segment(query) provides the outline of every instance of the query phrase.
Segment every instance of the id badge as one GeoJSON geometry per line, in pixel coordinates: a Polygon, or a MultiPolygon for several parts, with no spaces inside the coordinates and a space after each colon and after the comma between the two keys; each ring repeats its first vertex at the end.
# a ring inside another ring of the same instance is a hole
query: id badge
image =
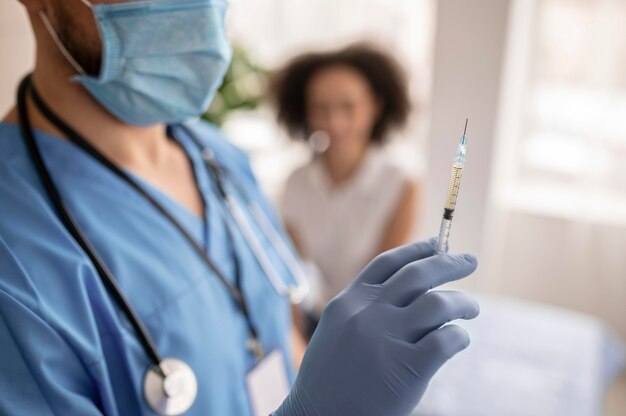
{"type": "Polygon", "coordinates": [[[283,357],[279,350],[274,350],[269,354],[250,371],[246,377],[246,381],[250,397],[251,404],[254,416],[267,416],[279,408],[289,392],[289,385],[287,377],[287,371],[283,357]]]}

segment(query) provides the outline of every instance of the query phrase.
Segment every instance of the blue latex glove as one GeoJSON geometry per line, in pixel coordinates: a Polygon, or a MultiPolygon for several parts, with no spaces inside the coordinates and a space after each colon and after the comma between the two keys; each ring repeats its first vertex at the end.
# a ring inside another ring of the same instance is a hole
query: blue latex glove
{"type": "Polygon", "coordinates": [[[469,335],[456,325],[443,325],[455,319],[472,319],[479,314],[479,306],[475,301],[462,293],[454,291],[429,291],[434,287],[467,276],[477,268],[476,259],[470,255],[435,255],[435,239],[401,247],[380,255],[370,263],[348,287],[327,305],[304,357],[297,379],[290,393],[275,415],[280,416],[397,416],[410,414],[419,402],[432,376],[451,357],[469,345],[469,335]]]}

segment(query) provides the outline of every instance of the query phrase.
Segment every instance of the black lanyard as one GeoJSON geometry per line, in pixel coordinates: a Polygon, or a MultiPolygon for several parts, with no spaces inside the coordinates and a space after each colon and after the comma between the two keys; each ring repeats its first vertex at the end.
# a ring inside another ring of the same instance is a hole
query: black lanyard
{"type": "MultiPolygon", "coordinates": [[[[258,338],[258,332],[250,317],[249,309],[241,287],[239,264],[235,261],[236,275],[235,284],[230,283],[202,247],[170,213],[134,179],[92,146],[78,133],[57,116],[43,101],[32,84],[31,76],[27,76],[20,85],[18,95],[18,111],[22,135],[27,145],[30,155],[42,181],[65,226],[92,261],[102,281],[132,324],[144,348],[154,363],[158,365],[161,361],[161,357],[147,330],[123,293],[112,274],[98,255],[65,205],[55,184],[44,163],[30,124],[26,102],[26,96],[29,91],[33,100],[40,112],[70,140],[128,184],[142,196],[165,218],[178,230],[227,290],[246,319],[250,338],[248,347],[258,359],[262,352],[258,338]]],[[[233,235],[228,232],[232,240],[233,235]]]]}

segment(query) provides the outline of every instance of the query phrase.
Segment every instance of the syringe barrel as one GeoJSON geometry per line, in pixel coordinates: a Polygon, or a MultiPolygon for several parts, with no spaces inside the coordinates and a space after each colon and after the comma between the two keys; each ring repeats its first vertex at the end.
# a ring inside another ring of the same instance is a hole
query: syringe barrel
{"type": "Polygon", "coordinates": [[[456,206],[457,199],[463,170],[463,166],[455,163],[452,168],[452,170],[444,208],[449,211],[454,211],[456,206]]]}

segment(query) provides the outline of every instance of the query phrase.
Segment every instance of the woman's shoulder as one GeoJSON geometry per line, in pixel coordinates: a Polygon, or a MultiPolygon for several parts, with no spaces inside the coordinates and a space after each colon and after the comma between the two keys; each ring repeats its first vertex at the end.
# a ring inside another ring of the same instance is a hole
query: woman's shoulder
{"type": "Polygon", "coordinates": [[[318,168],[317,163],[313,158],[299,165],[294,169],[291,172],[287,177],[286,184],[286,189],[290,189],[299,188],[310,185],[316,169],[318,168]]]}
{"type": "Polygon", "coordinates": [[[375,148],[370,150],[370,168],[377,178],[383,183],[389,184],[390,182],[399,183],[405,183],[414,181],[413,174],[402,164],[385,148],[375,148]]]}

